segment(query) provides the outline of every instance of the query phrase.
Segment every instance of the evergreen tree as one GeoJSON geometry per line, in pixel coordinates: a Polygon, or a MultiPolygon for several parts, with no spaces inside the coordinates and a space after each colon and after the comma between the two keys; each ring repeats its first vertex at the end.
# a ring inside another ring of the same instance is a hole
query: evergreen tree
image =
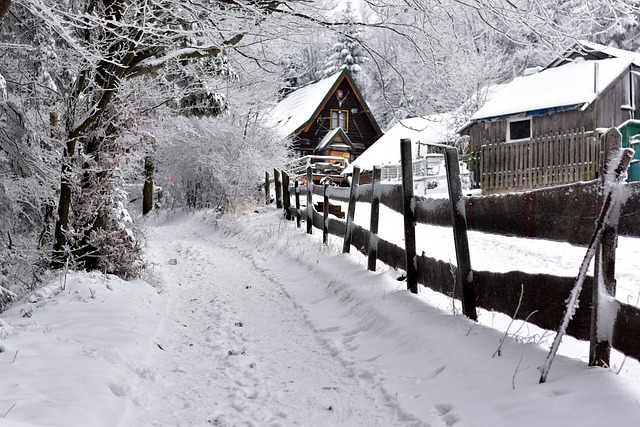
{"type": "Polygon", "coordinates": [[[349,70],[356,80],[362,70],[361,64],[369,59],[362,45],[361,39],[363,34],[362,28],[357,15],[349,0],[346,6],[343,16],[344,26],[343,30],[339,32],[335,42],[329,52],[324,72],[325,76],[329,76],[345,68],[349,70]]]}

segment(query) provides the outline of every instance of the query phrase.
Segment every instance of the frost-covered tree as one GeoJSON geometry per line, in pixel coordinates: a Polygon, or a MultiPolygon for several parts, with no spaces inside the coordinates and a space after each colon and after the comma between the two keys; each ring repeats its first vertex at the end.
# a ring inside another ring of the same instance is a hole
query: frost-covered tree
{"type": "Polygon", "coordinates": [[[324,78],[325,54],[326,47],[318,42],[310,43],[303,40],[297,48],[291,49],[291,42],[286,43],[288,48],[281,58],[282,75],[283,87],[295,89],[318,81],[324,78]]]}
{"type": "Polygon", "coordinates": [[[329,76],[345,68],[349,70],[354,78],[358,79],[362,69],[362,65],[369,59],[362,44],[362,35],[363,37],[362,23],[352,6],[351,1],[347,1],[344,12],[337,18],[341,28],[337,32],[335,41],[329,52],[325,66],[324,75],[329,76]]]}
{"type": "Polygon", "coordinates": [[[54,89],[63,85],[63,81],[53,82],[51,75],[58,69],[61,58],[51,51],[52,40],[22,8],[14,8],[2,23],[3,32],[0,38],[6,46],[17,45],[16,49],[6,48],[0,60],[0,73],[3,77],[0,85],[0,197],[0,281],[18,296],[34,287],[46,268],[45,253],[51,242],[51,223],[54,211],[57,173],[52,167],[59,164],[59,154],[54,127],[58,124],[59,116],[51,109],[57,101],[54,89]]]}
{"type": "MultiPolygon", "coordinates": [[[[557,19],[560,22],[574,26],[577,33],[586,35],[588,40],[610,46],[637,52],[640,47],[640,14],[639,3],[635,0],[630,0],[623,5],[616,2],[608,2],[588,0],[564,0],[557,3],[556,7],[562,11],[557,19]],[[574,16],[579,16],[584,19],[569,19],[574,16]]],[[[549,2],[550,7],[554,4],[549,2]]]]}
{"type": "Polygon", "coordinates": [[[435,113],[449,112],[455,110],[483,87],[511,75],[509,61],[498,44],[496,34],[491,31],[468,10],[454,6],[454,2],[446,3],[441,1],[440,6],[408,13],[404,12],[406,5],[377,9],[366,29],[367,48],[372,54],[372,60],[366,64],[368,78],[365,82],[365,93],[375,116],[385,128],[404,118],[435,113]]]}
{"type": "MultiPolygon", "coordinates": [[[[53,266],[61,266],[70,260],[90,269],[97,268],[123,273],[114,263],[123,253],[136,253],[137,245],[125,223],[117,220],[124,217],[121,169],[133,151],[142,147],[126,145],[124,135],[135,131],[153,108],[163,104],[187,110],[198,116],[210,109],[223,110],[225,99],[217,89],[224,79],[225,67],[221,64],[230,51],[240,47],[247,33],[254,38],[258,27],[266,24],[281,2],[226,1],[190,2],[174,0],[98,0],[89,2],[77,0],[23,0],[14,4],[15,26],[24,37],[15,41],[16,51],[32,49],[37,42],[26,35],[35,29],[46,36],[40,44],[52,43],[49,50],[58,58],[53,68],[42,67],[38,61],[33,62],[33,78],[27,86],[20,86],[20,80],[9,82],[11,87],[24,93],[23,99],[34,99],[26,95],[29,90],[51,93],[51,99],[35,98],[29,106],[40,112],[50,110],[60,116],[55,140],[60,142],[61,168],[57,173],[60,179],[53,237],[53,266]]],[[[122,267],[136,265],[131,259],[121,263],[122,267]]]]}
{"type": "Polygon", "coordinates": [[[251,200],[255,201],[263,197],[258,184],[264,176],[264,172],[282,164],[288,154],[288,142],[280,137],[273,130],[262,126],[258,115],[246,111],[244,115],[224,114],[214,118],[203,118],[176,116],[165,118],[160,126],[154,131],[156,135],[158,171],[156,177],[162,192],[160,203],[168,207],[187,207],[193,209],[207,208],[230,209],[234,210],[251,200]]]}
{"type": "MultiPolygon", "coordinates": [[[[386,0],[381,2],[366,2],[373,12],[367,17],[365,45],[373,60],[365,64],[367,72],[367,97],[383,125],[410,115],[418,115],[454,109],[487,85],[507,81],[519,75],[528,67],[543,65],[582,38],[593,40],[601,35],[605,38],[594,41],[620,47],[623,33],[634,30],[640,7],[639,0],[582,1],[520,0],[509,2],[489,0],[386,0]]],[[[626,40],[625,48],[630,49],[633,41],[626,40]]]]}

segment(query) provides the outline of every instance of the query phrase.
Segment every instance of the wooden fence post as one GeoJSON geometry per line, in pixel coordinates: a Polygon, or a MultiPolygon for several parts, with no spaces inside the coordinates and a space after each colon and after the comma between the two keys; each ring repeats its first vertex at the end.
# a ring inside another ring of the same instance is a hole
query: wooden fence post
{"type": "Polygon", "coordinates": [[[295,205],[296,211],[296,224],[297,228],[301,228],[301,221],[300,196],[300,192],[299,183],[297,179],[294,182],[295,205]]]}
{"type": "Polygon", "coordinates": [[[460,178],[458,157],[456,148],[450,147],[445,150],[447,182],[450,202],[452,221],[457,263],[456,278],[457,285],[462,286],[462,296],[463,314],[473,320],[477,320],[476,299],[473,281],[473,274],[471,266],[467,233],[467,227],[465,207],[460,178]]]}
{"type": "Polygon", "coordinates": [[[313,225],[313,179],[312,181],[313,176],[312,167],[308,165],[306,172],[306,176],[307,184],[306,182],[307,190],[307,217],[306,219],[307,233],[312,235],[313,225]]]}
{"type": "Polygon", "coordinates": [[[328,224],[329,204],[329,200],[327,192],[329,186],[329,182],[324,182],[323,193],[323,242],[325,245],[328,244],[328,224]]]}
{"type": "Polygon", "coordinates": [[[271,203],[270,192],[270,175],[268,171],[265,171],[265,205],[269,205],[271,203]]]}
{"type": "Polygon", "coordinates": [[[288,173],[282,170],[282,185],[283,203],[284,215],[286,220],[292,220],[292,216],[290,210],[291,204],[290,185],[290,181],[288,173]]]}
{"type": "Polygon", "coordinates": [[[280,171],[276,168],[274,168],[274,179],[276,198],[276,207],[279,209],[283,208],[282,207],[282,194],[281,175],[280,171]]]}
{"type": "MultiPolygon", "coordinates": [[[[589,366],[609,366],[611,345],[610,338],[612,331],[603,329],[607,327],[613,327],[613,325],[599,325],[598,319],[599,309],[604,297],[615,298],[616,289],[615,270],[615,257],[617,242],[617,221],[604,224],[601,243],[597,246],[594,263],[594,283],[592,297],[592,307],[591,318],[589,366]]],[[[602,206],[604,200],[607,196],[606,192],[610,190],[606,180],[611,171],[608,170],[610,160],[621,147],[621,134],[617,129],[611,128],[601,137],[601,161],[600,168],[598,206],[602,206]]],[[[613,217],[617,220],[618,216],[614,213],[613,217]]]]}
{"type": "Polygon", "coordinates": [[[407,289],[416,295],[418,293],[417,278],[417,269],[416,248],[415,227],[416,223],[413,202],[413,169],[412,164],[411,139],[401,139],[400,143],[401,155],[402,178],[403,200],[403,211],[406,259],[407,289]]]}
{"type": "Polygon", "coordinates": [[[373,170],[371,204],[370,231],[368,253],[368,269],[371,271],[376,271],[376,267],[378,248],[378,237],[379,215],[379,210],[380,200],[379,195],[376,194],[377,188],[377,184],[379,184],[381,177],[381,168],[377,166],[374,166],[373,170]]]}
{"type": "Polygon", "coordinates": [[[359,166],[355,166],[353,170],[353,174],[350,192],[349,202],[347,215],[346,222],[346,230],[344,239],[343,244],[343,253],[349,253],[351,245],[353,228],[353,224],[355,213],[357,198],[357,192],[359,184],[360,174],[360,170],[359,166]]]}

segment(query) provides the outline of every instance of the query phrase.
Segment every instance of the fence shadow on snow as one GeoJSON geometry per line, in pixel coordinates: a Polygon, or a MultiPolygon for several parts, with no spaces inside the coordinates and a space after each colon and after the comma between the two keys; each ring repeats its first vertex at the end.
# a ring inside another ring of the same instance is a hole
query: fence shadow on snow
{"type": "MultiPolygon", "coordinates": [[[[565,313],[567,299],[576,282],[576,278],[512,271],[502,273],[470,269],[467,229],[515,237],[545,239],[586,246],[594,234],[594,227],[601,208],[604,181],[600,179],[519,193],[476,197],[462,197],[459,183],[457,153],[452,147],[446,151],[450,199],[431,199],[412,195],[410,140],[401,140],[403,163],[407,165],[402,185],[380,184],[380,169],[375,167],[373,183],[359,185],[359,170],[355,168],[351,188],[342,188],[313,184],[311,177],[305,183],[291,182],[285,172],[274,170],[277,206],[284,209],[285,217],[301,226],[303,219],[309,234],[315,228],[323,231],[323,239],[325,243],[329,234],[344,239],[344,252],[349,252],[351,245],[369,257],[369,270],[376,271],[376,260],[407,272],[407,288],[415,293],[419,283],[436,291],[462,300],[464,314],[475,320],[477,307],[500,312],[548,330],[557,330],[565,313]],[[450,263],[415,253],[415,223],[453,227],[457,261],[457,275],[453,275],[450,263]],[[377,237],[379,203],[405,217],[405,248],[400,247],[377,237]],[[369,230],[353,223],[356,202],[371,204],[371,220],[369,230]],[[328,214],[331,201],[349,202],[346,220],[340,220],[328,214]],[[323,209],[319,212],[313,207],[313,195],[323,197],[323,209]],[[306,207],[301,207],[301,198],[306,200],[306,207]]],[[[640,328],[640,309],[616,300],[617,315],[610,331],[598,331],[597,318],[599,304],[594,304],[594,277],[586,276],[579,298],[580,304],[566,330],[574,338],[591,341],[590,365],[608,366],[610,347],[640,361],[640,340],[636,338],[640,328]]],[[[620,209],[619,222],[607,224],[594,271],[600,275],[610,297],[615,297],[615,243],[617,234],[640,238],[640,222],[637,214],[640,210],[640,183],[621,184],[628,195],[627,201],[620,209]]],[[[619,135],[608,133],[602,138],[611,138],[609,153],[619,150],[619,135]]],[[[270,202],[269,175],[267,171],[265,178],[266,203],[270,202]]],[[[602,153],[601,177],[605,175],[608,153],[602,153]]]]}

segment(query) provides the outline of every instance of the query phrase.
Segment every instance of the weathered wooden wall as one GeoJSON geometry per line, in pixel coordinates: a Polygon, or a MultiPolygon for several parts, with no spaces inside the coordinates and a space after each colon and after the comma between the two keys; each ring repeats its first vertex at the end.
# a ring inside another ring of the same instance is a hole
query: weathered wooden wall
{"type": "Polygon", "coordinates": [[[498,142],[484,144],[479,150],[480,156],[479,166],[476,170],[475,177],[486,194],[516,190],[521,191],[561,184],[592,180],[596,178],[599,170],[600,145],[594,136],[582,129],[537,136],[528,140],[508,143],[498,142]]]}

